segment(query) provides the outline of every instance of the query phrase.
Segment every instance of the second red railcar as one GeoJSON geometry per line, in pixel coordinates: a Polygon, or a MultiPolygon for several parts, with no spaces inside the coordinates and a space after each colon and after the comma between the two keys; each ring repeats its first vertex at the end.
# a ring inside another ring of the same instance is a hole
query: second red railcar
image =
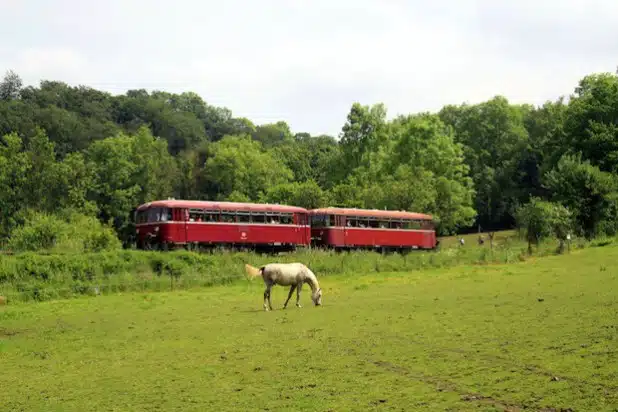
{"type": "Polygon", "coordinates": [[[338,249],[357,249],[388,250],[434,249],[436,245],[435,227],[431,215],[410,212],[345,208],[324,208],[310,210],[312,245],[319,247],[338,249]]]}

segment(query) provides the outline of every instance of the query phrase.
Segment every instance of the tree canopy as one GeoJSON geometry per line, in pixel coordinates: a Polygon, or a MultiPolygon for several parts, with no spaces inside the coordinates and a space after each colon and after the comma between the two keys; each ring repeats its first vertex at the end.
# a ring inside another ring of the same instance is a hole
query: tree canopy
{"type": "Polygon", "coordinates": [[[478,228],[497,229],[536,224],[537,212],[552,215],[533,232],[541,235],[561,225],[567,214],[572,231],[590,237],[618,230],[618,75],[610,73],[593,73],[581,79],[567,99],[563,95],[540,106],[512,103],[500,95],[476,104],[447,105],[435,113],[407,113],[390,118],[385,104],[352,102],[338,136],[315,136],[293,129],[283,120],[257,125],[249,119],[234,116],[229,108],[213,106],[194,92],[176,94],[163,91],[129,90],[119,96],[84,86],[73,86],[54,80],[42,80],[38,86],[25,86],[17,73],[9,70],[0,83],[0,235],[4,238],[23,224],[29,212],[40,216],[65,210],[98,219],[106,228],[110,225],[125,244],[130,243],[132,229],[131,212],[141,203],[166,197],[287,203],[309,208],[332,206],[405,210],[433,214],[440,234],[460,233],[478,228]]]}

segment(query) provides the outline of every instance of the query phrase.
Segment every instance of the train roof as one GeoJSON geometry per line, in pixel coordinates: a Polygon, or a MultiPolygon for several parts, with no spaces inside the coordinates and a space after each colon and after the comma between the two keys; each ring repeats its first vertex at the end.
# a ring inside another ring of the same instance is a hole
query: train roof
{"type": "Polygon", "coordinates": [[[329,214],[365,217],[388,218],[393,218],[421,220],[431,220],[433,219],[432,215],[412,212],[402,211],[383,210],[373,209],[342,208],[331,207],[325,208],[313,209],[308,212],[313,215],[318,214],[329,214]]]}
{"type": "Polygon", "coordinates": [[[140,205],[137,209],[139,211],[154,207],[179,208],[200,209],[223,210],[256,212],[303,213],[308,213],[308,210],[300,207],[276,204],[247,203],[241,202],[210,201],[192,200],[183,200],[170,199],[166,200],[157,200],[140,205]]]}

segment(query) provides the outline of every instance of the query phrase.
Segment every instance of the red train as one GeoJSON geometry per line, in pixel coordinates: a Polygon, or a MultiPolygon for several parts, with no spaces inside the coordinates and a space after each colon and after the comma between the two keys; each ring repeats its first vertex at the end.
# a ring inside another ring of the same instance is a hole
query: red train
{"type": "Polygon", "coordinates": [[[385,251],[389,250],[432,249],[436,248],[436,237],[434,224],[431,215],[400,211],[375,210],[340,208],[325,208],[310,210],[311,220],[312,244],[316,246],[339,249],[369,249],[385,251]]]}
{"type": "Polygon", "coordinates": [[[135,220],[138,248],[167,250],[179,247],[191,249],[206,249],[220,247],[275,251],[290,251],[300,247],[314,246],[339,250],[353,249],[392,250],[431,249],[436,248],[436,236],[431,215],[399,211],[334,208],[328,208],[309,210],[293,206],[247,203],[178,200],[160,200],[140,205],[135,212],[135,220]]]}
{"type": "Polygon", "coordinates": [[[180,246],[192,249],[206,249],[218,247],[261,249],[276,251],[286,251],[293,250],[298,246],[310,246],[310,228],[308,211],[303,208],[290,206],[247,203],[176,200],[160,200],[140,205],[135,212],[135,220],[138,248],[168,250],[180,246]]]}

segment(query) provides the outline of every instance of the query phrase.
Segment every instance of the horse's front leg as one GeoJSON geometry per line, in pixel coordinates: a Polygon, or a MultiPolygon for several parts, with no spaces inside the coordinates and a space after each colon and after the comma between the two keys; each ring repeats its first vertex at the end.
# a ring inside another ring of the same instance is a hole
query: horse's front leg
{"type": "Polygon", "coordinates": [[[267,299],[269,304],[271,311],[272,309],[272,305],[270,305],[270,296],[272,285],[273,284],[267,284],[264,293],[264,304],[263,302],[264,310],[266,311],[270,310],[269,309],[267,305],[267,299]]]}
{"type": "Polygon", "coordinates": [[[300,304],[300,296],[301,290],[303,283],[301,282],[297,287],[297,295],[296,306],[300,308],[303,307],[300,304]]]}
{"type": "Polygon", "coordinates": [[[283,309],[285,309],[286,308],[289,301],[295,288],[296,288],[296,285],[292,285],[290,288],[288,296],[284,304],[283,309]]]}

